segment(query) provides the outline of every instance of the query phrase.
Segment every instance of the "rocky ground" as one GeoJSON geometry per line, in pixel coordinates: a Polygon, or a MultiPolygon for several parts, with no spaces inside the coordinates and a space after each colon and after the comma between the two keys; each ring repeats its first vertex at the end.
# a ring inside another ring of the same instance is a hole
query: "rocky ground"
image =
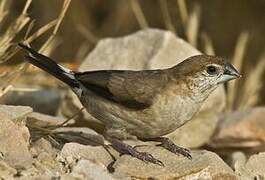
{"type": "MultiPolygon", "coordinates": [[[[165,167],[146,163],[127,155],[120,156],[116,151],[112,149],[100,134],[103,125],[84,111],[79,116],[69,121],[67,127],[60,125],[67,119],[62,116],[69,117],[76,113],[81,106],[76,97],[71,92],[65,92],[63,97],[61,91],[48,89],[35,91],[19,92],[9,92],[2,99],[3,104],[10,105],[0,105],[0,179],[99,179],[227,179],[265,179],[265,107],[258,107],[242,111],[223,113],[225,105],[225,93],[223,87],[219,87],[209,98],[199,113],[189,123],[172,133],[168,135],[175,143],[192,149],[193,160],[175,155],[168,151],[151,143],[128,141],[132,145],[144,144],[148,146],[137,147],[142,151],[149,152],[164,163],[165,167]]],[[[145,30],[126,37],[113,39],[109,38],[101,41],[80,67],[80,70],[111,69],[148,69],[169,67],[192,55],[200,54],[200,52],[170,32],[157,30],[145,30]]],[[[18,83],[31,88],[32,82],[42,84],[36,80],[36,76],[25,75],[27,80],[22,80],[18,83]]]]}

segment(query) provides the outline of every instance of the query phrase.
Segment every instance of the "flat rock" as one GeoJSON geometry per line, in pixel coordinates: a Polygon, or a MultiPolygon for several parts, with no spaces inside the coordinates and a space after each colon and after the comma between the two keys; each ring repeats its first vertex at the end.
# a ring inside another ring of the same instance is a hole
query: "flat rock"
{"type": "Polygon", "coordinates": [[[83,145],[75,143],[68,143],[66,144],[65,144],[60,154],[60,156],[66,159],[71,159],[76,160],[83,159],[88,160],[96,164],[98,164],[105,167],[106,168],[113,160],[109,153],[101,146],[91,146],[83,145]]]}
{"type": "Polygon", "coordinates": [[[12,117],[19,118],[22,116],[16,113],[21,111],[17,110],[13,109],[15,108],[11,108],[15,112],[11,112],[10,108],[6,109],[9,109],[8,113],[6,114],[1,111],[0,114],[1,117],[0,122],[0,151],[2,158],[2,160],[9,164],[11,166],[15,168],[25,168],[31,166],[32,162],[32,159],[31,154],[29,150],[29,139],[25,137],[25,133],[26,127],[22,128],[13,122],[12,117]]]}
{"type": "MultiPolygon", "coordinates": [[[[83,179],[100,180],[104,179],[109,180],[115,180],[116,178],[106,170],[106,168],[97,164],[92,163],[91,161],[85,160],[80,160],[72,169],[72,171],[68,177],[69,180],[72,179],[83,179]]],[[[67,177],[66,175],[65,179],[67,177]]]]}
{"type": "Polygon", "coordinates": [[[253,151],[257,151],[264,150],[265,136],[265,123],[264,119],[265,113],[265,107],[258,107],[256,108],[249,109],[242,111],[232,112],[225,115],[221,118],[220,123],[216,132],[212,138],[209,146],[216,148],[239,148],[250,149],[253,151]]]}
{"type": "Polygon", "coordinates": [[[250,172],[253,176],[253,180],[256,176],[256,179],[264,179],[265,177],[265,152],[261,152],[257,154],[251,156],[246,163],[246,166],[245,166],[249,173],[250,172]]]}
{"type": "Polygon", "coordinates": [[[22,122],[24,126],[26,118],[32,111],[33,111],[31,107],[25,106],[20,106],[4,105],[0,105],[0,111],[1,113],[5,113],[8,118],[13,121],[17,124],[22,122]]]}
{"type": "Polygon", "coordinates": [[[51,143],[47,140],[45,138],[41,138],[31,143],[31,149],[30,149],[32,154],[34,154],[34,156],[38,156],[42,153],[46,153],[52,155],[50,156],[55,156],[58,152],[59,150],[53,147],[51,143]]]}
{"type": "Polygon", "coordinates": [[[206,151],[192,151],[192,155],[193,159],[190,160],[182,156],[175,155],[168,151],[164,149],[156,147],[142,147],[138,150],[151,153],[154,157],[160,160],[164,163],[165,167],[163,167],[149,163],[149,164],[127,155],[120,157],[114,165],[115,173],[120,174],[118,173],[124,174],[131,178],[140,179],[197,179],[236,179],[236,176],[232,170],[228,165],[224,163],[222,159],[212,152],[206,151]]]}
{"type": "Polygon", "coordinates": [[[36,112],[34,112],[30,114],[27,117],[27,125],[37,127],[43,127],[47,126],[58,125],[64,122],[67,119],[65,119],[61,117],[57,117],[44,114],[36,112]]]}
{"type": "MultiPolygon", "coordinates": [[[[110,69],[128,69],[132,70],[153,69],[170,67],[179,63],[188,57],[195,55],[201,54],[199,51],[183,40],[177,37],[172,32],[154,29],[146,29],[127,36],[119,38],[107,38],[100,41],[92,52],[88,56],[78,70],[83,71],[110,69]]],[[[212,134],[217,124],[217,115],[223,110],[225,103],[225,95],[223,86],[219,86],[210,96],[196,117],[192,118],[194,120],[173,133],[169,136],[174,140],[175,143],[188,147],[199,147],[208,141],[212,134]]],[[[77,112],[81,105],[75,95],[69,94],[67,99],[64,103],[61,110],[64,115],[69,116],[77,112]]],[[[100,128],[101,123],[96,120],[87,113],[88,112],[83,111],[83,119],[92,122],[87,126],[94,125],[92,128],[100,128]]]]}
{"type": "Polygon", "coordinates": [[[6,163],[5,162],[0,160],[0,179],[12,179],[15,174],[17,173],[16,169],[15,169],[11,167],[6,163]]]}
{"type": "Polygon", "coordinates": [[[62,127],[54,130],[53,129],[53,134],[54,134],[58,137],[60,137],[70,142],[75,142],[86,145],[90,145],[94,146],[103,145],[104,143],[104,137],[93,130],[89,128],[83,127],[85,128],[79,127],[62,127]]]}

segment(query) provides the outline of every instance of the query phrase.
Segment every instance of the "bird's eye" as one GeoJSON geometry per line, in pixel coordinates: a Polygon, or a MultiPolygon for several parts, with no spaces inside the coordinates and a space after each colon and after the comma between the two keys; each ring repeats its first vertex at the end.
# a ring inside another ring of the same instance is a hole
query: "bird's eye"
{"type": "Polygon", "coordinates": [[[207,69],[207,73],[210,75],[216,75],[218,72],[217,67],[213,66],[208,66],[207,69]]]}

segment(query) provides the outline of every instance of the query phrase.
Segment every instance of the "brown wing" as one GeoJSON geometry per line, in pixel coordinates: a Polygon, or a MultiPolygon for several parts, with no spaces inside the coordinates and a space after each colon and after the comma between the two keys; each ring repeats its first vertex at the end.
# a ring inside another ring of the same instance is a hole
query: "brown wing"
{"type": "Polygon", "coordinates": [[[143,109],[151,105],[155,97],[163,88],[167,81],[167,76],[162,71],[158,70],[134,71],[124,71],[112,70],[110,71],[96,71],[92,72],[76,73],[76,79],[80,81],[84,86],[98,95],[120,104],[127,107],[137,109],[143,109]]]}

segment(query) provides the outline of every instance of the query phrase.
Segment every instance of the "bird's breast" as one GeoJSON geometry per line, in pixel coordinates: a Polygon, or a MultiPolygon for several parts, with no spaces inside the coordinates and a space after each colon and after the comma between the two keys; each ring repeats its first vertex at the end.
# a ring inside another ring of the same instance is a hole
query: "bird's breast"
{"type": "Polygon", "coordinates": [[[176,94],[170,94],[170,92],[167,96],[163,95],[160,95],[160,97],[157,97],[156,102],[152,108],[156,115],[154,121],[156,121],[158,126],[165,131],[164,134],[167,134],[175,130],[190,120],[193,116],[199,109],[201,105],[201,104],[194,102],[194,100],[188,96],[183,96],[176,94]]]}

